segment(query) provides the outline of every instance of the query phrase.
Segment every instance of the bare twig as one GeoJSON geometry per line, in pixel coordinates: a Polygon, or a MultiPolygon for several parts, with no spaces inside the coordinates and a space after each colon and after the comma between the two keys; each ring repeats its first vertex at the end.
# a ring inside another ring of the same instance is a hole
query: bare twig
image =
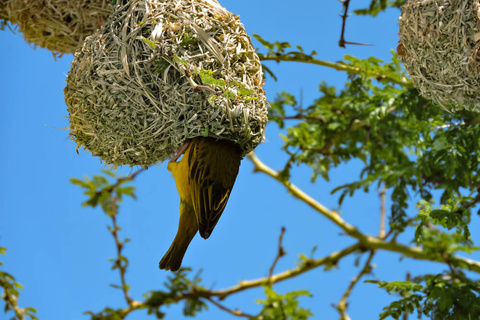
{"type": "Polygon", "coordinates": [[[340,47],[345,48],[345,42],[346,42],[344,37],[345,31],[346,22],[348,15],[348,10],[350,2],[350,0],[344,0],[339,2],[343,3],[342,4],[343,8],[343,15],[341,15],[342,20],[341,37],[340,35],[339,45],[340,47]]]}
{"type": "Polygon", "coordinates": [[[133,300],[128,293],[129,287],[126,282],[125,276],[128,265],[128,261],[122,254],[124,242],[120,241],[118,236],[118,232],[120,229],[117,224],[116,220],[116,216],[117,212],[111,216],[112,222],[112,228],[110,228],[110,232],[111,232],[114,238],[116,246],[117,256],[116,260],[114,262],[115,266],[119,269],[121,281],[121,289],[123,292],[126,301],[129,306],[131,306],[133,300]]]}
{"type": "MultiPolygon", "coordinates": [[[[277,254],[273,263],[269,270],[269,277],[270,279],[273,275],[274,269],[279,259],[285,255],[286,253],[282,245],[283,237],[284,234],[286,230],[285,227],[282,227],[281,229],[281,233],[279,237],[279,240],[277,254]]],[[[271,286],[274,284],[272,283],[269,285],[271,286]]]]}
{"type": "Polygon", "coordinates": [[[338,43],[340,47],[345,48],[346,48],[345,44],[360,45],[370,45],[372,44],[368,44],[353,42],[346,41],[344,36],[345,34],[346,25],[346,21],[349,15],[348,14],[348,10],[350,2],[350,0],[339,0],[342,4],[343,8],[343,14],[341,15],[342,21],[342,26],[340,39],[338,43]]]}
{"type": "Polygon", "coordinates": [[[380,200],[380,228],[378,237],[382,239],[384,239],[386,235],[385,228],[386,207],[386,187],[384,183],[382,188],[379,192],[380,200]]]}
{"type": "Polygon", "coordinates": [[[260,59],[264,61],[274,61],[281,62],[279,61],[290,62],[296,62],[312,64],[328,67],[334,69],[338,71],[343,71],[354,74],[367,74],[373,78],[379,81],[388,82],[408,87],[412,86],[411,82],[407,78],[397,79],[384,74],[373,72],[369,72],[357,67],[350,66],[343,63],[334,63],[317,59],[307,55],[303,56],[283,54],[278,54],[266,55],[258,53],[260,59]]]}
{"type": "Polygon", "coordinates": [[[228,313],[235,316],[249,318],[247,319],[251,319],[255,318],[255,316],[247,314],[237,309],[235,309],[233,310],[226,307],[221,304],[214,299],[210,297],[208,297],[204,298],[216,306],[220,309],[227,312],[228,313]]]}
{"type": "MultiPolygon", "coordinates": [[[[112,209],[113,213],[109,215],[112,221],[112,227],[109,227],[109,230],[114,238],[116,249],[117,256],[114,262],[115,267],[119,269],[121,284],[120,290],[121,289],[124,295],[125,300],[131,309],[135,305],[134,300],[128,295],[129,287],[126,282],[126,278],[125,276],[128,265],[128,259],[122,255],[123,247],[127,240],[120,241],[118,233],[121,229],[117,224],[118,204],[118,198],[112,195],[111,202],[112,200],[112,209]]],[[[132,174],[124,177],[117,178],[117,182],[113,185],[113,190],[121,185],[124,181],[133,181],[141,172],[145,171],[145,168],[141,168],[132,174]]]]}
{"type": "MultiPolygon", "coordinates": [[[[409,313],[408,312],[404,312],[402,318],[402,320],[408,320],[409,316],[409,313]]],[[[411,280],[411,275],[408,271],[406,275],[406,280],[409,281],[411,280]]]]}
{"type": "Polygon", "coordinates": [[[371,262],[375,254],[375,250],[371,250],[368,258],[363,267],[355,278],[353,278],[337,305],[335,307],[340,314],[340,320],[350,320],[350,318],[346,312],[348,307],[348,303],[347,300],[355,286],[363,276],[369,273],[372,269],[371,262]]]}

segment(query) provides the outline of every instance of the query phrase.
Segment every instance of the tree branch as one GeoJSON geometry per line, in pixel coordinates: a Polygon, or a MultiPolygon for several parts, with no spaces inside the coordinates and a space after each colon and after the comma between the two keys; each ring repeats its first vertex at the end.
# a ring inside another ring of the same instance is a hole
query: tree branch
{"type": "MultiPolygon", "coordinates": [[[[285,227],[282,227],[281,229],[281,233],[279,237],[279,240],[277,254],[272,265],[269,270],[269,278],[271,278],[273,274],[274,270],[275,267],[279,259],[285,255],[286,253],[282,245],[283,237],[284,234],[286,230],[285,227]]],[[[273,284],[274,283],[270,284],[273,285],[273,284]]]]}
{"type": "Polygon", "coordinates": [[[262,172],[268,175],[276,180],[285,186],[292,196],[302,201],[321,214],[330,220],[348,234],[358,239],[365,237],[357,228],[351,225],[344,221],[336,211],[330,210],[318,202],[289,181],[287,180],[283,180],[280,174],[267,166],[256,157],[254,153],[250,153],[248,157],[255,165],[254,172],[262,172]]]}
{"type": "Polygon", "coordinates": [[[228,313],[235,316],[249,318],[247,319],[251,319],[256,318],[252,315],[250,315],[243,312],[237,309],[233,310],[226,307],[221,304],[212,298],[210,297],[208,297],[204,298],[216,306],[220,309],[227,312],[228,313]]]}
{"type": "Polygon", "coordinates": [[[393,78],[383,74],[371,72],[367,72],[357,67],[349,66],[345,64],[339,63],[334,63],[317,59],[307,55],[300,56],[296,55],[295,56],[286,54],[265,55],[260,53],[258,53],[259,58],[264,61],[291,62],[296,62],[305,63],[323,66],[328,67],[334,69],[338,71],[345,71],[349,73],[361,75],[366,73],[379,81],[389,82],[403,86],[408,87],[413,86],[406,78],[398,79],[393,78]]]}
{"type": "Polygon", "coordinates": [[[348,10],[350,2],[350,0],[344,0],[342,1],[341,1],[343,8],[344,12],[342,16],[341,14],[342,22],[341,34],[340,38],[339,43],[338,43],[340,47],[345,48],[346,48],[345,45],[346,42],[344,36],[345,32],[346,22],[348,15],[348,10]]]}
{"type": "Polygon", "coordinates": [[[341,250],[333,253],[325,257],[317,259],[307,259],[297,268],[288,270],[278,274],[254,280],[246,281],[242,281],[236,286],[229,288],[220,290],[208,291],[199,292],[201,296],[217,296],[222,300],[228,296],[248,289],[280,282],[292,278],[323,265],[336,265],[339,260],[352,253],[361,249],[363,247],[358,243],[341,250]]]}
{"type": "Polygon", "coordinates": [[[346,41],[344,37],[346,26],[346,21],[349,15],[348,14],[348,10],[350,2],[350,0],[339,0],[342,4],[344,12],[341,16],[342,20],[342,26],[340,39],[338,43],[340,47],[345,48],[346,48],[345,44],[360,45],[372,45],[370,44],[359,43],[346,41]]]}
{"type": "MultiPolygon", "coordinates": [[[[380,238],[364,234],[355,227],[343,220],[336,211],[330,210],[318,202],[288,180],[284,180],[280,174],[264,164],[252,152],[247,156],[255,165],[254,172],[262,172],[273,178],[282,184],[293,196],[302,201],[334,223],[349,235],[359,240],[359,242],[363,247],[371,250],[380,249],[389,251],[399,253],[411,258],[422,260],[445,263],[445,257],[439,254],[435,255],[426,251],[419,247],[408,246],[392,241],[386,241],[380,238]]],[[[466,258],[451,255],[447,258],[452,264],[461,268],[478,273],[480,273],[480,262],[466,258]]]]}
{"type": "MultiPolygon", "coordinates": [[[[128,265],[128,259],[122,255],[122,251],[125,243],[129,241],[128,238],[122,241],[119,239],[118,232],[122,229],[118,226],[116,218],[118,214],[118,196],[113,196],[113,192],[111,197],[112,207],[112,214],[108,214],[112,221],[112,227],[109,227],[109,231],[110,231],[115,241],[116,249],[117,256],[114,262],[114,268],[118,268],[120,275],[121,285],[120,289],[121,289],[124,295],[125,300],[130,308],[133,308],[134,304],[134,300],[128,295],[129,287],[126,282],[126,278],[125,276],[128,265]]],[[[142,168],[131,174],[132,175],[117,178],[117,182],[112,186],[112,191],[116,190],[120,185],[126,181],[132,181],[141,173],[147,169],[142,168]]]]}
{"type": "Polygon", "coordinates": [[[347,300],[355,286],[364,275],[369,273],[372,269],[371,262],[376,252],[372,250],[370,253],[368,258],[364,265],[364,266],[355,278],[353,278],[350,284],[347,288],[339,302],[335,307],[340,314],[340,320],[351,320],[346,311],[348,307],[348,303],[347,300]]]}
{"type": "Polygon", "coordinates": [[[114,262],[115,267],[119,270],[121,282],[121,288],[120,288],[123,292],[125,300],[130,307],[133,300],[128,294],[129,286],[127,285],[125,276],[128,265],[128,260],[122,254],[123,246],[125,242],[120,241],[118,235],[119,228],[116,222],[116,211],[115,214],[111,216],[113,228],[109,228],[114,238],[116,246],[117,256],[116,260],[114,262]]]}
{"type": "Polygon", "coordinates": [[[378,237],[382,239],[385,239],[386,235],[385,228],[386,206],[386,187],[384,183],[382,188],[379,192],[380,200],[380,222],[379,233],[378,237]]]}

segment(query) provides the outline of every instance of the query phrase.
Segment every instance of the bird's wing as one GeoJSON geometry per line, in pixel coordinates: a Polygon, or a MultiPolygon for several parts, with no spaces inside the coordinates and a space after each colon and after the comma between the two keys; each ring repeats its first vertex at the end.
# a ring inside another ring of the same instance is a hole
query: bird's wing
{"type": "Polygon", "coordinates": [[[192,202],[197,218],[200,235],[206,239],[209,237],[218,221],[225,208],[238,173],[241,157],[237,147],[229,143],[208,138],[196,138],[188,158],[192,191],[192,202]]]}

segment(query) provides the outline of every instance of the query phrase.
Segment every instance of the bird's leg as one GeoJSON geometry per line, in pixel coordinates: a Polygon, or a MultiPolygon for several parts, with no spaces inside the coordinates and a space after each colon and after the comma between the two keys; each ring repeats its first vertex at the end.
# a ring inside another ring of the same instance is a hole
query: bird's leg
{"type": "Polygon", "coordinates": [[[171,162],[176,162],[181,155],[186,151],[192,141],[193,140],[188,140],[181,148],[176,151],[177,152],[175,156],[169,161],[171,162]]]}

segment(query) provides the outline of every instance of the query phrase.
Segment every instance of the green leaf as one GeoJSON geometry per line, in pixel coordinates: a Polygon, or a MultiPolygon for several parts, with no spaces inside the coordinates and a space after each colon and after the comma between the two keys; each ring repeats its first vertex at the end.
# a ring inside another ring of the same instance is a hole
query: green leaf
{"type": "Polygon", "coordinates": [[[143,42],[144,42],[153,49],[157,48],[156,47],[155,43],[152,41],[146,38],[142,38],[144,37],[141,38],[143,42]]]}

